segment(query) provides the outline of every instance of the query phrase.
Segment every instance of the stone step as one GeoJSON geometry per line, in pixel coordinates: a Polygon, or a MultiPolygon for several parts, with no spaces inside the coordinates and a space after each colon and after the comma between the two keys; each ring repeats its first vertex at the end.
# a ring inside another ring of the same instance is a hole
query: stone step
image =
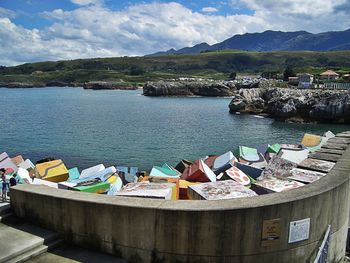
{"type": "Polygon", "coordinates": [[[9,212],[11,209],[10,203],[5,202],[1,202],[0,205],[0,216],[9,212]]]}
{"type": "MultiPolygon", "coordinates": [[[[8,262],[18,257],[23,254],[28,253],[32,252],[30,251],[34,251],[37,249],[42,246],[42,242],[38,241],[36,242],[31,244],[23,248],[21,248],[17,251],[13,253],[5,255],[1,257],[0,258],[0,263],[7,262],[8,262]]],[[[16,245],[15,243],[14,245],[16,245]]]]}
{"type": "Polygon", "coordinates": [[[346,144],[350,144],[350,138],[338,137],[333,137],[335,138],[330,138],[327,142],[331,143],[346,144]]]}
{"type": "Polygon", "coordinates": [[[345,151],[348,147],[348,145],[346,144],[332,143],[328,142],[322,146],[321,149],[326,149],[324,148],[328,149],[343,150],[345,151]]]}
{"type": "Polygon", "coordinates": [[[340,150],[332,149],[322,148],[319,150],[315,152],[322,153],[328,153],[341,155],[344,154],[345,150],[340,150]]]}
{"type": "Polygon", "coordinates": [[[31,255],[35,255],[40,252],[42,253],[46,252],[43,246],[50,247],[52,243],[54,245],[59,238],[59,235],[56,233],[36,226],[25,223],[19,224],[6,224],[0,223],[0,263],[7,262],[14,260],[19,260],[22,254],[24,258],[31,255]]]}
{"type": "Polygon", "coordinates": [[[316,153],[313,153],[309,154],[309,157],[312,158],[322,160],[336,162],[340,159],[341,155],[330,153],[314,152],[316,153]]]}
{"type": "Polygon", "coordinates": [[[336,134],[336,137],[350,138],[350,132],[348,131],[349,132],[344,132],[336,134]]]}
{"type": "Polygon", "coordinates": [[[9,222],[7,221],[14,217],[14,214],[10,211],[11,212],[4,213],[0,215],[0,222],[4,223],[5,222],[9,222]]]}
{"type": "Polygon", "coordinates": [[[53,240],[44,245],[42,245],[24,253],[17,256],[16,257],[9,260],[8,263],[16,263],[28,261],[28,260],[36,257],[46,252],[56,248],[60,246],[64,243],[63,239],[57,239],[53,240]]]}

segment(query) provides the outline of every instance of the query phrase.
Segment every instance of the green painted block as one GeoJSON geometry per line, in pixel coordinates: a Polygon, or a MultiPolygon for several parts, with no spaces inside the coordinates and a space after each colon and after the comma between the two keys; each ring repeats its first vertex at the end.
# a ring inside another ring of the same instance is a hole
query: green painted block
{"type": "Polygon", "coordinates": [[[83,192],[94,193],[104,193],[108,191],[110,187],[110,184],[107,182],[100,182],[98,183],[94,183],[90,185],[77,186],[73,188],[75,189],[75,190],[83,192]]]}
{"type": "Polygon", "coordinates": [[[267,152],[270,153],[276,153],[276,154],[280,151],[281,147],[280,144],[276,144],[278,143],[271,145],[268,146],[267,152]]]}

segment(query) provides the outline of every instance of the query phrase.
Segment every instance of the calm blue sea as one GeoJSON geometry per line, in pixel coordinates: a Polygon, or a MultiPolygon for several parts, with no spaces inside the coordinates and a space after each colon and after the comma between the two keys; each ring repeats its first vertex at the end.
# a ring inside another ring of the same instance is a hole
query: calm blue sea
{"type": "Polygon", "coordinates": [[[349,126],[339,125],[288,124],[268,119],[260,119],[247,115],[232,115],[228,111],[229,98],[207,98],[201,97],[179,98],[147,97],[141,95],[143,91],[93,91],[80,88],[53,88],[13,89],[0,88],[0,152],[6,151],[10,155],[20,154],[35,161],[47,157],[62,158],[68,167],[77,166],[82,169],[96,164],[137,166],[148,171],[153,165],[159,165],[165,162],[174,165],[183,158],[196,159],[211,154],[219,154],[234,149],[239,145],[253,146],[263,143],[299,143],[305,132],[321,134],[329,129],[335,132],[350,130],[349,126]]]}

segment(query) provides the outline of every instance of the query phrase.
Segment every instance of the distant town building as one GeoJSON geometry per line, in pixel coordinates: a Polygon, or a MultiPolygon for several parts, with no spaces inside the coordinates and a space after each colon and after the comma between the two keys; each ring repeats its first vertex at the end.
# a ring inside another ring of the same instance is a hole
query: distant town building
{"type": "Polygon", "coordinates": [[[313,83],[314,77],[312,74],[306,73],[301,73],[297,75],[298,77],[299,82],[298,83],[298,87],[301,88],[310,88],[313,83]]]}
{"type": "Polygon", "coordinates": [[[339,74],[338,74],[332,70],[328,70],[320,74],[320,79],[323,80],[335,80],[339,78],[339,74]]]}
{"type": "Polygon", "coordinates": [[[269,79],[277,79],[278,77],[279,72],[275,71],[266,71],[268,72],[263,72],[261,75],[262,78],[269,79]]]}
{"type": "Polygon", "coordinates": [[[289,85],[298,86],[298,88],[310,88],[312,85],[314,80],[314,76],[312,74],[306,73],[300,73],[295,77],[289,77],[288,79],[288,83],[289,85]]]}
{"type": "Polygon", "coordinates": [[[38,70],[33,72],[32,71],[31,75],[36,75],[43,74],[43,71],[38,70]]]}
{"type": "Polygon", "coordinates": [[[348,81],[350,81],[350,74],[344,74],[343,76],[343,80],[348,81]]]}
{"type": "Polygon", "coordinates": [[[288,84],[297,86],[299,83],[299,78],[297,77],[288,77],[288,84]]]}

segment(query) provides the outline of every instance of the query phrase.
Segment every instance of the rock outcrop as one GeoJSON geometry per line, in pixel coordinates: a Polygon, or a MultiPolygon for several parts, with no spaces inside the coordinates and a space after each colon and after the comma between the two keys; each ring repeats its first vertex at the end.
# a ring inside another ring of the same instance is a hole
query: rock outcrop
{"type": "Polygon", "coordinates": [[[7,83],[0,83],[0,87],[13,88],[26,88],[41,87],[45,87],[45,84],[41,83],[37,83],[23,82],[9,82],[7,83]]]}
{"type": "Polygon", "coordinates": [[[0,87],[13,88],[36,88],[41,87],[39,88],[48,87],[79,87],[83,84],[65,82],[59,81],[50,81],[46,83],[42,82],[41,83],[23,82],[16,82],[0,83],[0,87]]]}
{"type": "Polygon", "coordinates": [[[237,91],[229,105],[231,113],[237,112],[258,113],[264,113],[276,118],[290,121],[330,123],[350,123],[350,92],[343,90],[307,90],[283,88],[258,88],[254,89],[242,89],[237,91]]]}
{"type": "Polygon", "coordinates": [[[150,82],[143,86],[143,94],[146,96],[230,96],[234,95],[236,88],[233,82],[227,81],[161,81],[157,82],[150,82]]]}
{"type": "Polygon", "coordinates": [[[83,88],[85,89],[100,90],[136,90],[137,88],[136,86],[130,85],[125,84],[127,83],[117,82],[110,82],[98,81],[94,81],[92,82],[88,82],[83,84],[83,88]]]}

